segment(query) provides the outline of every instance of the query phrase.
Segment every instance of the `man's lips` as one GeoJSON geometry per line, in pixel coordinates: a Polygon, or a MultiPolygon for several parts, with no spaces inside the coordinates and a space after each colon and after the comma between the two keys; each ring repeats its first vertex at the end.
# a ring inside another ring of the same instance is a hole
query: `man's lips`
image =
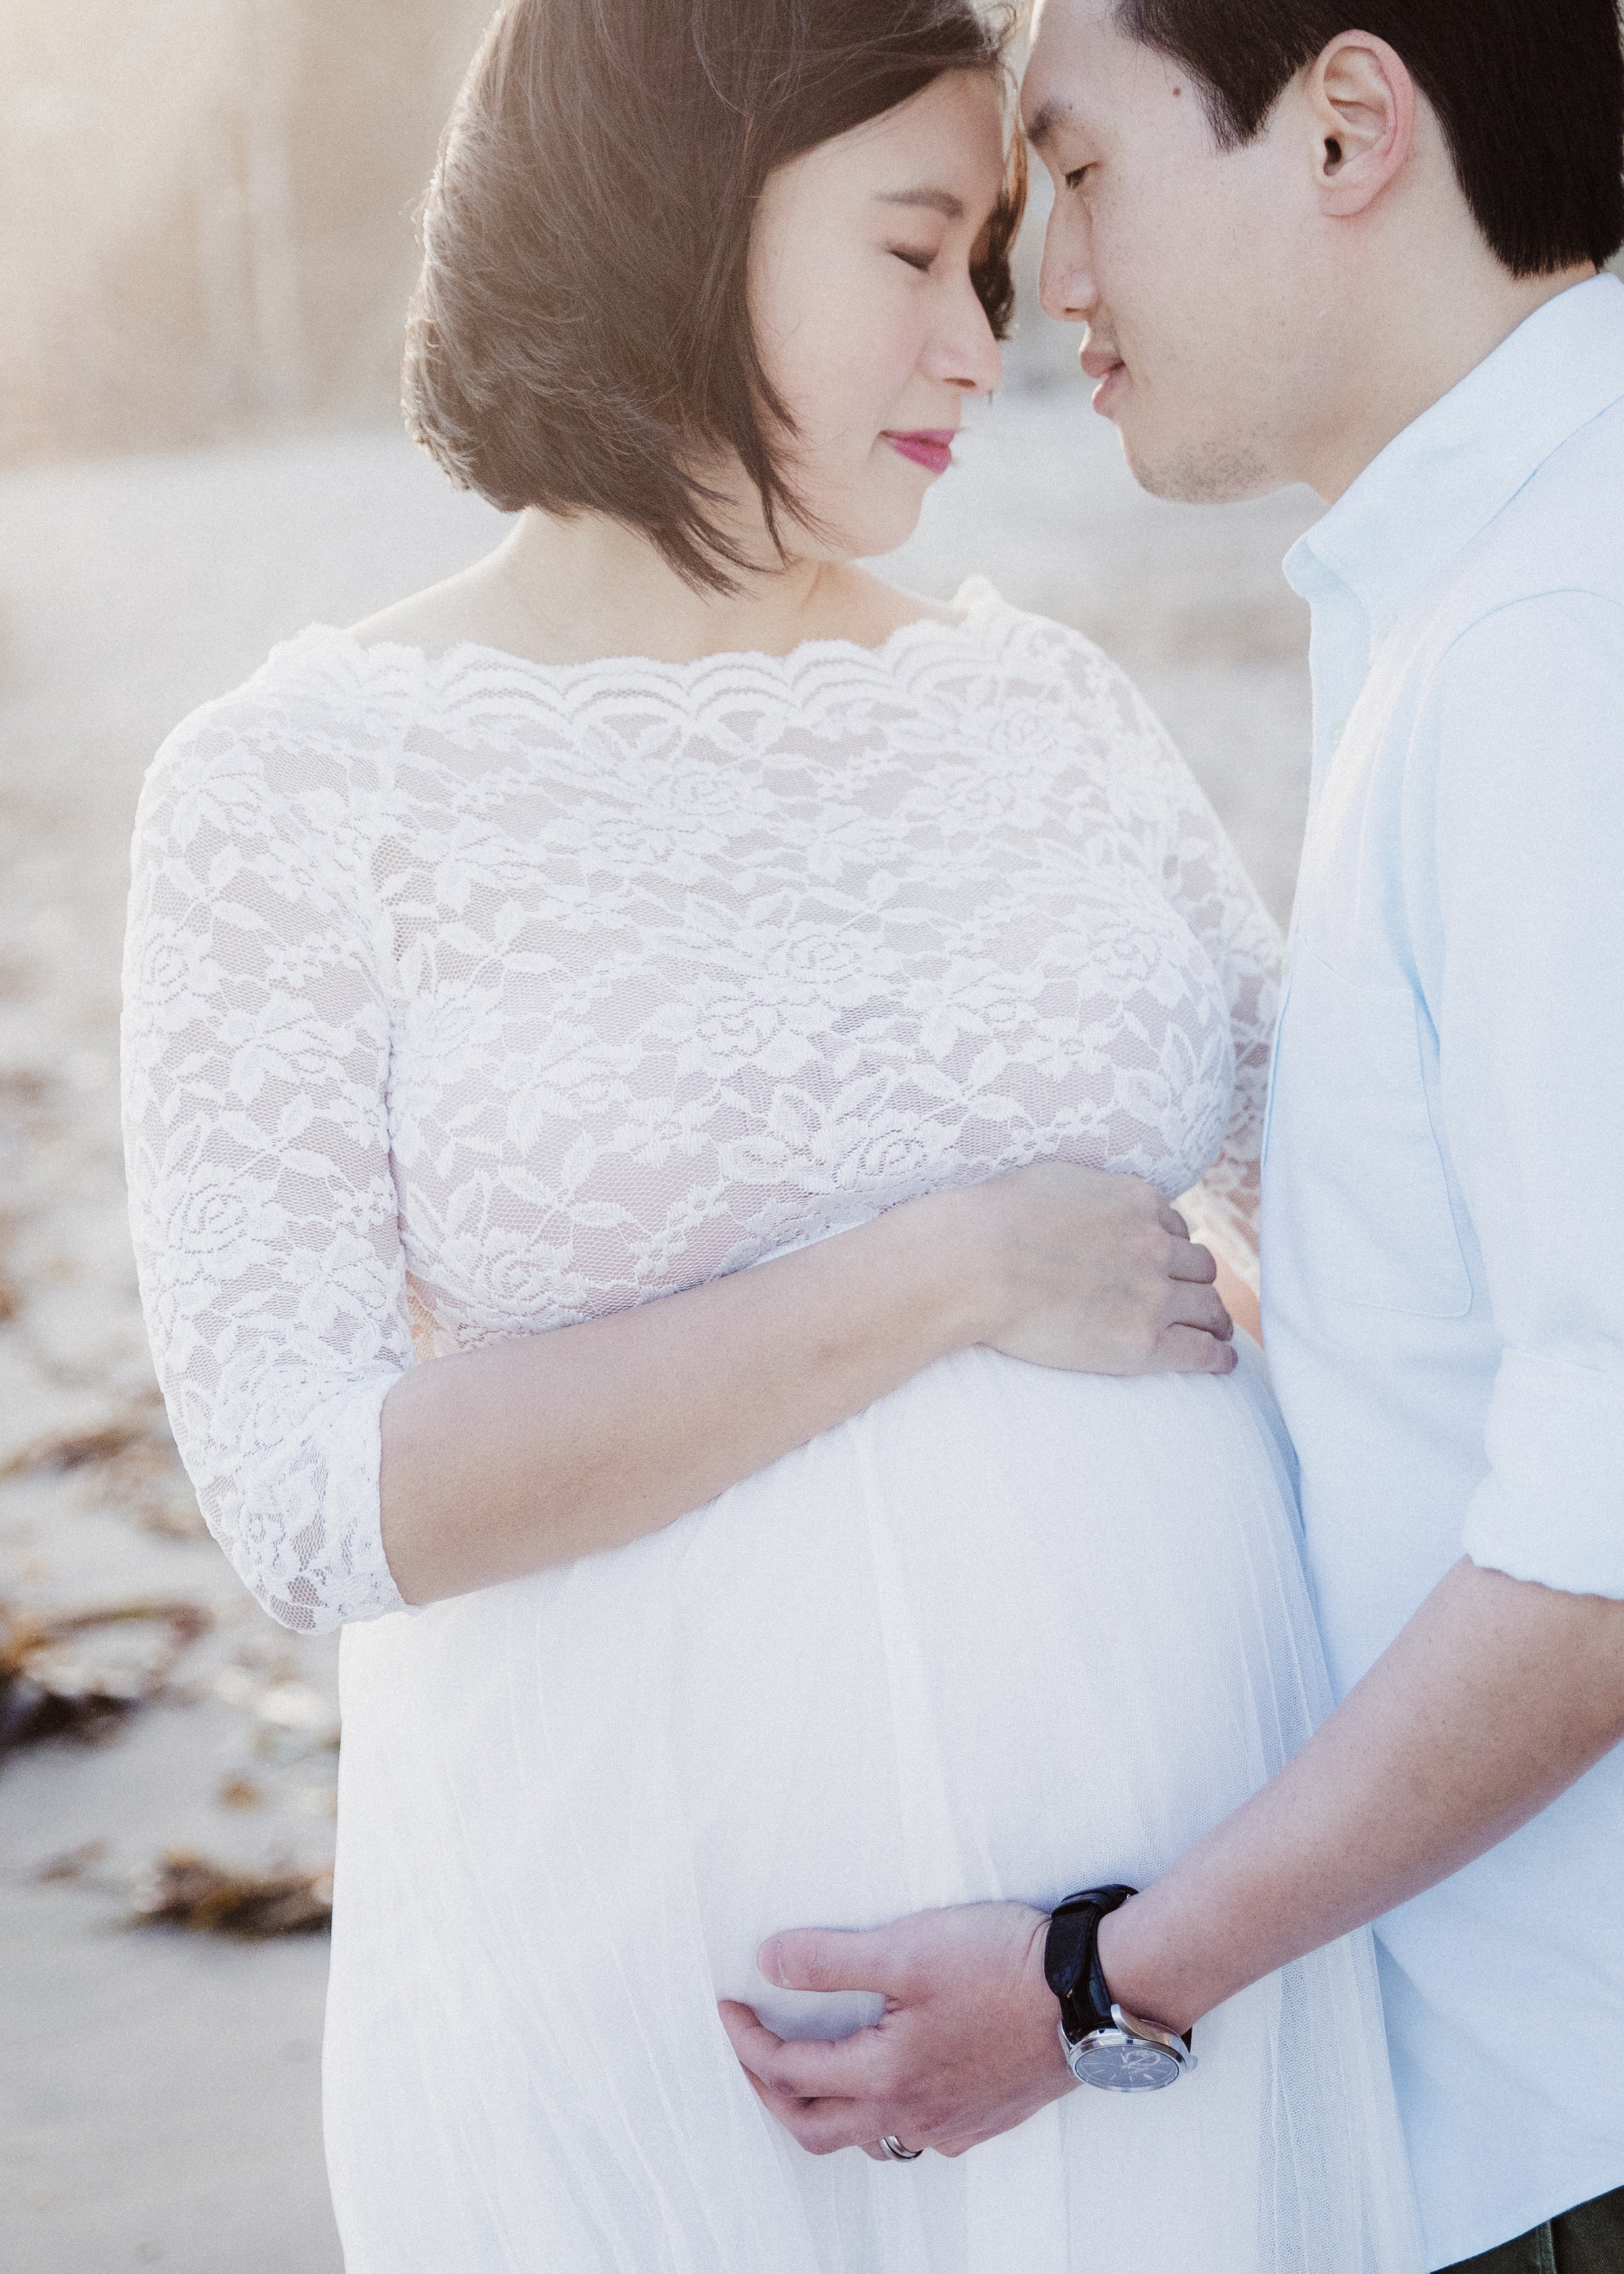
{"type": "Polygon", "coordinates": [[[1089,347],[1084,350],[1079,359],[1084,373],[1097,382],[1092,400],[1093,406],[1097,411],[1105,412],[1115,390],[1113,383],[1126,369],[1125,363],[1110,349],[1089,347]]]}
{"type": "Polygon", "coordinates": [[[956,430],[930,429],[901,431],[886,430],[884,437],[898,453],[936,475],[944,472],[952,463],[952,446],[956,437],[956,430]]]}

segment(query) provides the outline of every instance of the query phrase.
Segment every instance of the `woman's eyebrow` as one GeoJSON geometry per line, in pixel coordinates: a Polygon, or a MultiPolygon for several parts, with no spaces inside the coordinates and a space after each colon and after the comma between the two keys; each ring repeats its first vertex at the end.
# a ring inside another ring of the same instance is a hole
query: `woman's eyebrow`
{"type": "Polygon", "coordinates": [[[965,218],[966,208],[962,200],[953,193],[941,189],[919,188],[898,192],[876,193],[876,201],[895,206],[934,210],[951,222],[965,218]]]}

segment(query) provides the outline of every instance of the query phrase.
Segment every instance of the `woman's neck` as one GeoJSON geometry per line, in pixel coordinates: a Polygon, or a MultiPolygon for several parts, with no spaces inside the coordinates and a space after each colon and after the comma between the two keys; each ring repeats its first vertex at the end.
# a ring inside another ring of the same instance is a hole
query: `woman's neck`
{"type": "Polygon", "coordinates": [[[951,613],[896,590],[852,562],[805,559],[742,578],[730,594],[698,591],[676,573],[646,538],[603,516],[584,514],[568,519],[527,511],[498,550],[463,573],[359,625],[354,635],[365,644],[397,640],[437,654],[466,641],[557,666],[628,654],[678,663],[731,651],[783,655],[809,640],[841,639],[876,647],[903,624],[923,615],[951,613]]]}

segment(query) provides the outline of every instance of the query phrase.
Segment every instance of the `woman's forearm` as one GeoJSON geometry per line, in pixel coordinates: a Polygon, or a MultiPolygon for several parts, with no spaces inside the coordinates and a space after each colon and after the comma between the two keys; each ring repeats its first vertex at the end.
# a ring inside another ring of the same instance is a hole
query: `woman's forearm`
{"type": "Polygon", "coordinates": [[[1030,1361],[1085,1372],[1229,1371],[1229,1320],[1212,1286],[1213,1261],[1149,1188],[1134,1179],[1048,1163],[971,1190],[914,1201],[860,1228],[698,1288],[611,1317],[432,1361],[404,1374],[383,1404],[380,1488],[384,1550],[407,1601],[425,1604],[615,1547],[658,1529],[870,1404],[942,1357],[982,1340],[1030,1361]]]}
{"type": "Polygon", "coordinates": [[[867,1405],[939,1358],[978,1338],[974,1308],[929,1235],[944,1230],[900,1209],[864,1227],[689,1291],[598,1321],[431,1362],[404,1375],[384,1404],[381,1496],[386,1555],[406,1600],[421,1604],[625,1543],[665,1525],[867,1405]]]}

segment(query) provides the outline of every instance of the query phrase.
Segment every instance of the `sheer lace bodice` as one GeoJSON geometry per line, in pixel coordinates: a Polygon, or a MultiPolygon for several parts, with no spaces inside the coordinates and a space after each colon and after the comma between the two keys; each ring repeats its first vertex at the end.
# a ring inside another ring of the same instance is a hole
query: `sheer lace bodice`
{"type": "Polygon", "coordinates": [[[921,621],[872,652],[841,644],[675,666],[634,660],[548,669],[471,647],[438,661],[318,629],[276,651],[253,681],[177,729],[149,773],[139,811],[125,979],[126,1135],[142,1295],[177,1435],[210,1523],[254,1593],[284,1623],[310,1629],[398,1608],[378,1519],[379,1409],[412,1359],[575,1322],[705,1281],[920,1193],[1056,1156],[1144,1176],[1171,1198],[1201,1178],[1220,1231],[1254,1239],[1257,1162],[1278,974],[1279,938],[1203,795],[1124,676],[1086,640],[981,590],[960,626],[921,621]]]}

